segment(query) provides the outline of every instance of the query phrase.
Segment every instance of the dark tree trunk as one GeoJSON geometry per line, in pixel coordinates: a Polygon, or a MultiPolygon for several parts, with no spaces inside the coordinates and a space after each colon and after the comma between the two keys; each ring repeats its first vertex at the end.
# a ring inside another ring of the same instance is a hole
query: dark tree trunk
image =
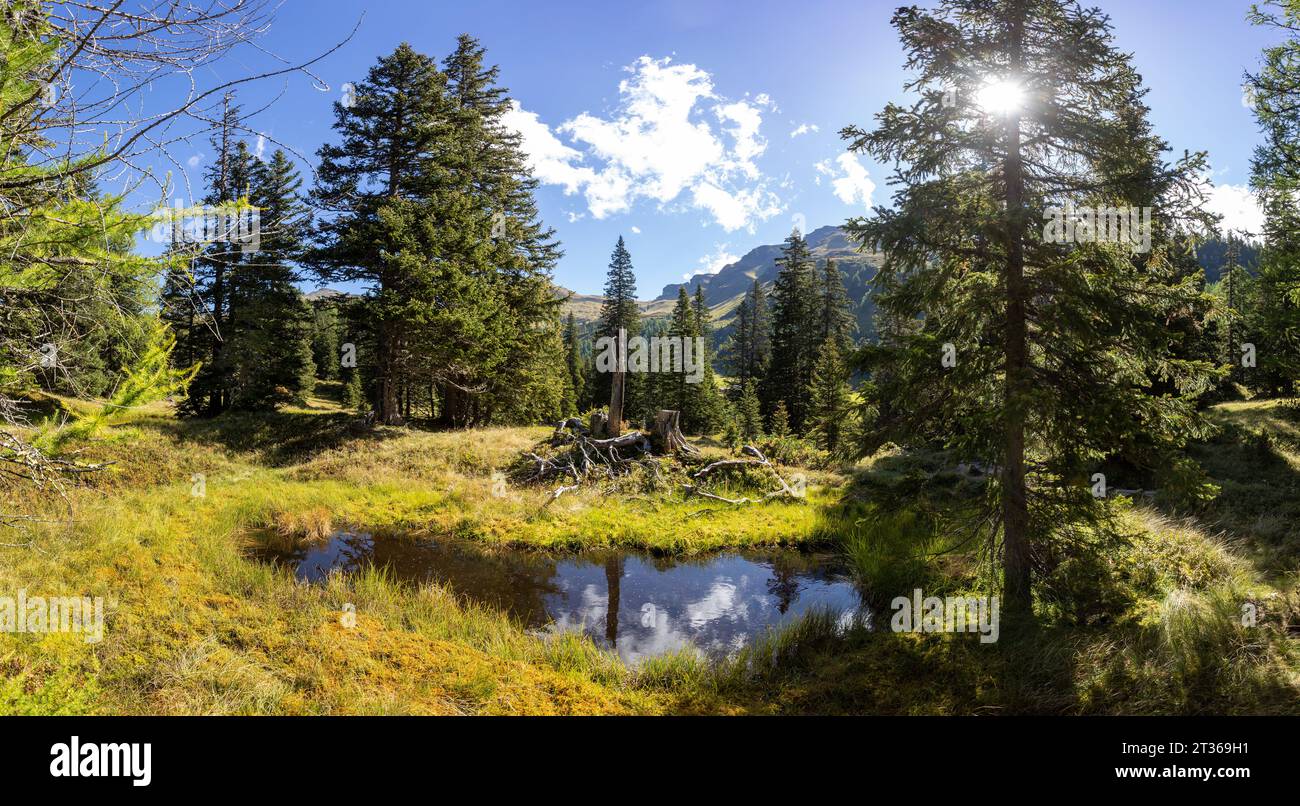
{"type": "Polygon", "coordinates": [[[620,436],[623,417],[625,374],[620,367],[612,376],[608,432],[608,437],[614,437],[620,436]]]}
{"type": "Polygon", "coordinates": [[[399,340],[393,332],[391,323],[382,323],[380,329],[380,344],[378,388],[376,392],[375,409],[375,421],[380,424],[389,425],[401,425],[401,416],[399,405],[397,367],[399,340]]]}
{"type": "MultiPolygon", "coordinates": [[[[1005,421],[1001,499],[1004,540],[1004,595],[1008,612],[1029,613],[1032,609],[1029,521],[1025,472],[1025,397],[1029,376],[1023,236],[1024,177],[1021,156],[1020,116],[1017,111],[1007,114],[1006,132],[1007,150],[1004,165],[1008,225],[1006,284],[1007,313],[1004,350],[1005,364],[1005,421]]],[[[1013,22],[1011,63],[1014,72],[1022,65],[1021,42],[1023,34],[1023,16],[1013,22]]],[[[1023,6],[1016,11],[1023,15],[1023,6]]]]}

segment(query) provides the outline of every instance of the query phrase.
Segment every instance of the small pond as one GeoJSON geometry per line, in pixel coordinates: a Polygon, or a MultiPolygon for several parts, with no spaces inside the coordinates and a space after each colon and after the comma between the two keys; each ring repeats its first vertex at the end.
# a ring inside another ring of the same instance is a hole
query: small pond
{"type": "Polygon", "coordinates": [[[743,648],[772,628],[781,626],[816,608],[836,612],[847,622],[866,609],[844,566],[833,556],[780,551],[716,554],[701,558],[660,558],[638,553],[607,551],[557,556],[525,551],[490,550],[457,540],[378,537],[362,532],[340,531],[321,544],[279,549],[272,540],[256,545],[254,557],[291,567],[299,580],[316,583],[334,572],[350,573],[370,565],[383,568],[399,580],[415,582],[434,581],[447,585],[459,594],[512,615],[537,633],[580,629],[630,663],[692,645],[716,659],[743,648]]]}

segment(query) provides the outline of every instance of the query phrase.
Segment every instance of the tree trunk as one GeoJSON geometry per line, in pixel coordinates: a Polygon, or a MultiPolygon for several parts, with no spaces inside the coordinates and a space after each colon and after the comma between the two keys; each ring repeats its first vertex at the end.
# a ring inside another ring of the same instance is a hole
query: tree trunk
{"type": "MultiPolygon", "coordinates": [[[[1031,573],[1029,542],[1029,522],[1025,476],[1025,397],[1029,378],[1023,236],[1024,177],[1021,157],[1020,113],[1008,112],[1006,127],[1007,150],[1004,165],[1008,227],[1006,283],[1007,312],[1004,349],[1005,365],[1005,421],[1001,500],[1004,538],[1004,596],[1008,612],[1027,613],[1032,612],[1031,573]]],[[[1023,16],[1013,23],[1011,64],[1016,76],[1022,63],[1023,16]]]]}
{"type": "Polygon", "coordinates": [[[624,380],[625,374],[621,365],[613,374],[611,386],[611,392],[608,429],[608,437],[614,437],[620,436],[623,417],[624,387],[624,380]]]}
{"type": "Polygon", "coordinates": [[[677,453],[698,454],[698,449],[687,441],[680,429],[680,412],[673,410],[658,410],[650,436],[656,451],[662,454],[673,454],[677,453]]]}
{"type": "Polygon", "coordinates": [[[401,418],[398,402],[397,355],[399,341],[391,331],[392,323],[382,323],[380,329],[380,346],[378,387],[376,391],[375,410],[375,422],[384,425],[401,425],[401,418]]]}

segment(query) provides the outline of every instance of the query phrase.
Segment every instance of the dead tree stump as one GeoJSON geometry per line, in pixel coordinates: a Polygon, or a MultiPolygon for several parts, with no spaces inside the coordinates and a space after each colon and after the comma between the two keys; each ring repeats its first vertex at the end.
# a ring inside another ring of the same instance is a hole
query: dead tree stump
{"type": "Polygon", "coordinates": [[[680,429],[680,413],[675,410],[658,410],[651,431],[651,439],[657,451],[662,454],[684,453],[688,455],[695,455],[699,453],[698,449],[687,441],[680,429]]]}

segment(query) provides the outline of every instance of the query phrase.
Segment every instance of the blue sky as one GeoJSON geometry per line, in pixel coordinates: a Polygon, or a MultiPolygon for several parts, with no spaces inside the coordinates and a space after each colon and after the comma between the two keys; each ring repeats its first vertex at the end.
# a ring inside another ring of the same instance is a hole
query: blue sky
{"type": "MultiPolygon", "coordinates": [[[[902,97],[902,53],[889,20],[897,0],[813,0],[809,2],[650,0],[635,3],[408,0],[285,0],[261,45],[289,61],[310,58],[337,43],[362,19],[354,39],[314,68],[326,87],[301,74],[268,82],[239,94],[246,110],[275,102],[251,121],[257,130],[311,160],[321,142],[331,139],[331,106],[345,82],[360,80],[375,59],[404,41],[441,60],[462,31],[480,39],[520,108],[511,119],[524,133],[544,185],[538,196],[544,220],[556,229],[567,253],[556,271],[556,282],[583,293],[599,293],[611,249],[620,234],[628,238],[643,299],[657,296],[662,286],[699,271],[715,270],[759,244],[780,242],[796,222],[810,228],[839,222],[888,199],[888,167],[846,155],[837,131],[849,123],[868,124],[885,102],[902,97]]],[[[1131,52],[1146,81],[1156,129],[1177,150],[1208,150],[1219,190],[1214,202],[1238,227],[1250,224],[1251,206],[1244,190],[1257,131],[1241,99],[1242,72],[1254,66],[1270,35],[1245,23],[1248,3],[1235,0],[1095,0],[1113,19],[1120,47],[1131,52]]],[[[174,164],[189,172],[196,188],[211,148],[198,140],[171,146],[174,164]]],[[[266,61],[253,55],[214,65],[211,77],[229,79],[266,61]]]]}

